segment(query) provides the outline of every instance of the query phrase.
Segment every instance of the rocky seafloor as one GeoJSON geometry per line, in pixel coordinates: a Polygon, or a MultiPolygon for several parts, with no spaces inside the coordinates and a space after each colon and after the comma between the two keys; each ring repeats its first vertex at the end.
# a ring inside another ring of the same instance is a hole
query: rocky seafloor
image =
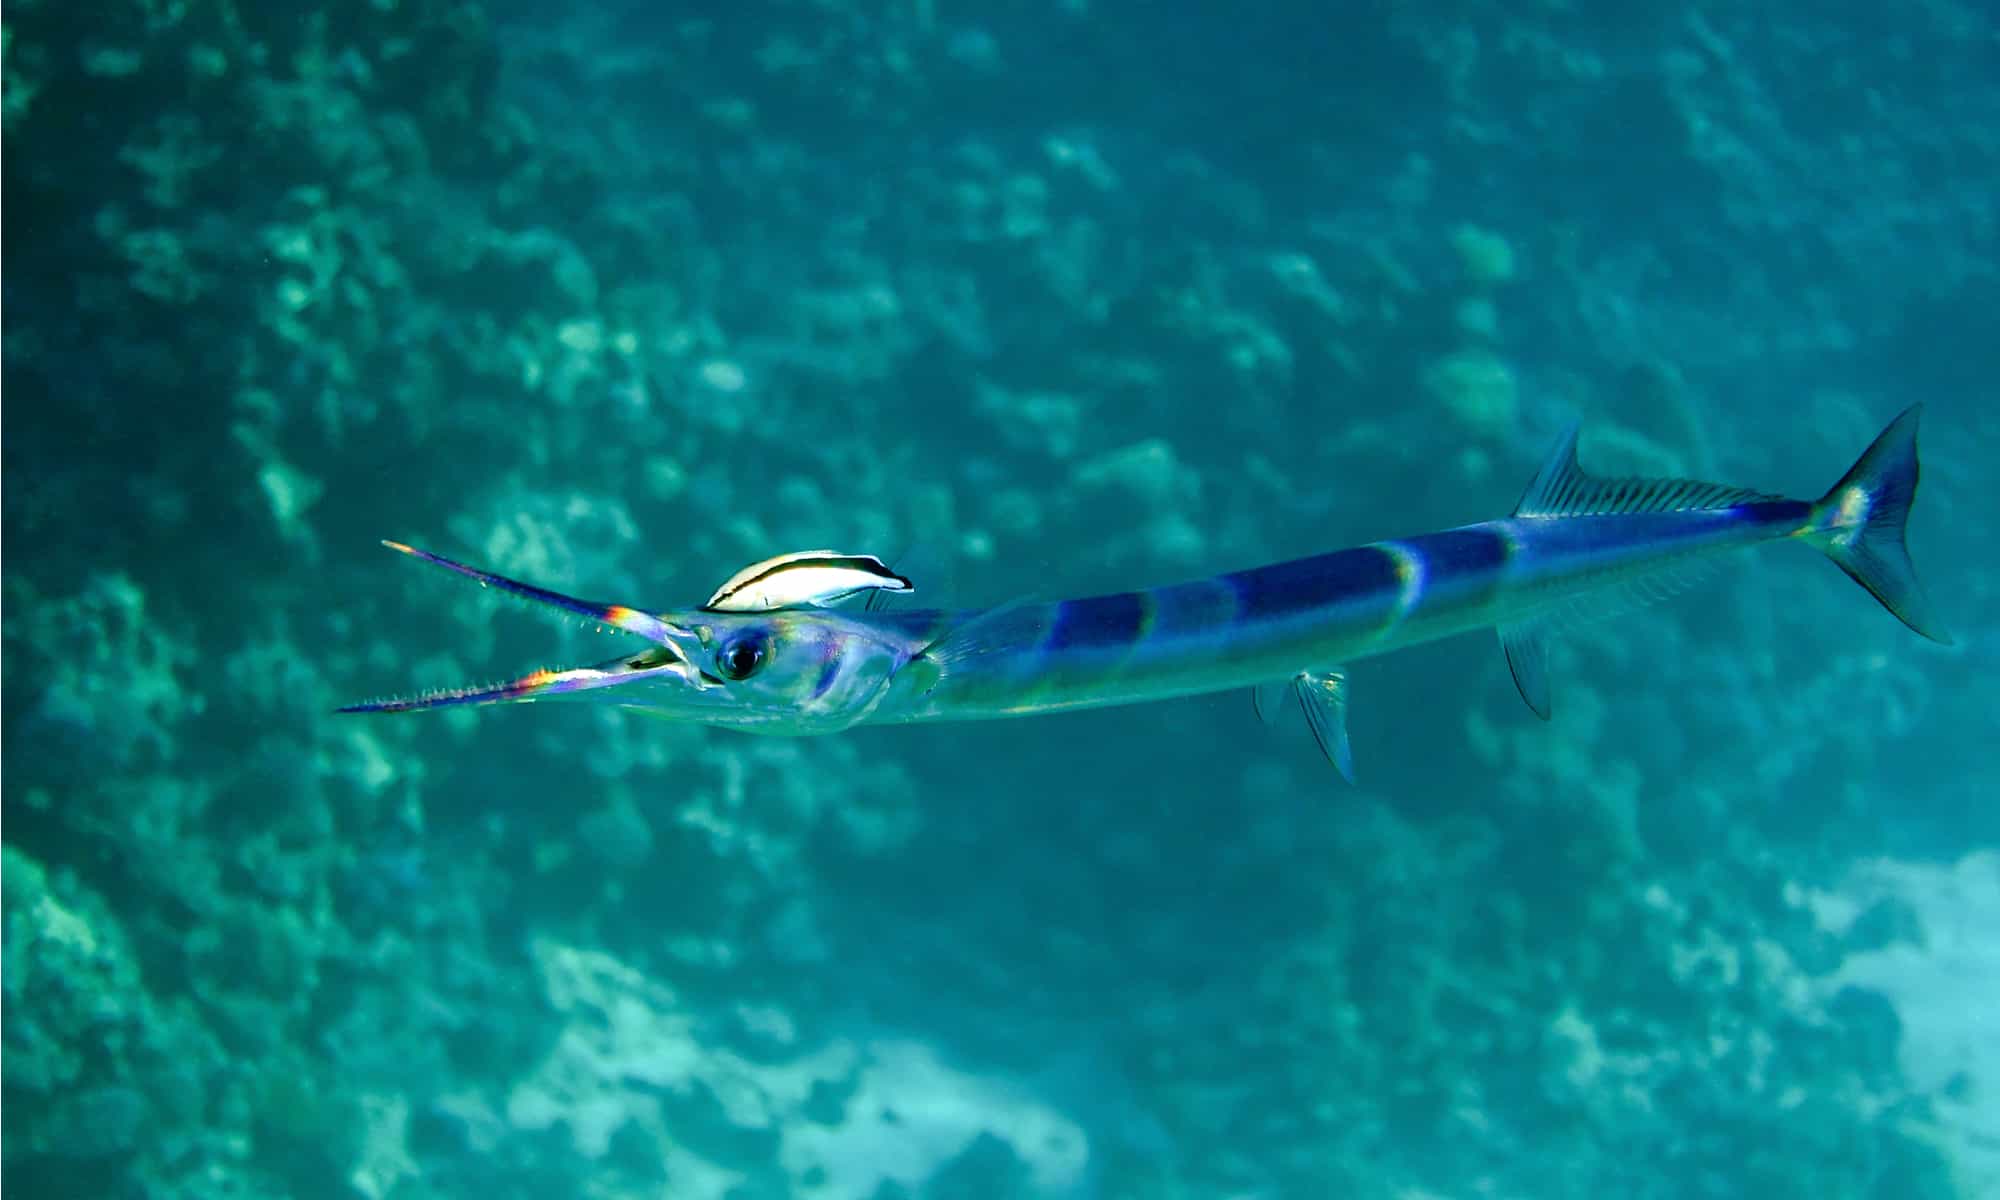
{"type": "Polygon", "coordinates": [[[386,0],[302,9],[222,0],[14,0],[4,12],[4,1010],[4,1187],[20,1196],[434,1198],[1496,1197],[1951,1197],[2000,1186],[1998,763],[2000,570],[1978,529],[2000,456],[1994,337],[2000,42],[1980,5],[1640,6],[1626,16],[1560,3],[1145,8],[1084,2],[531,6],[386,0]],[[579,706],[362,720],[329,711],[358,697],[603,656],[601,635],[542,624],[379,550],[396,537],[565,591],[661,607],[692,602],[744,562],[804,546],[933,551],[965,603],[1133,586],[1503,514],[1566,420],[1584,418],[1586,462],[1818,494],[1895,410],[1929,400],[1915,549],[1958,645],[1922,645],[1807,553],[1743,560],[1675,602],[1583,625],[1559,644],[1556,720],[1533,721],[1489,640],[1466,639],[1361,664],[1352,677],[1359,788],[1342,788],[1301,728],[1263,729],[1241,696],[1000,724],[754,740],[579,706]]]}

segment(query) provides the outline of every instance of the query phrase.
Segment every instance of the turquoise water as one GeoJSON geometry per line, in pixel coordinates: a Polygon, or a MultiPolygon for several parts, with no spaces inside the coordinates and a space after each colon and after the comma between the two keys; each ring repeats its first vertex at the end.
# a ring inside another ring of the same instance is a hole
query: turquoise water
{"type": "Polygon", "coordinates": [[[1994,479],[2000,58],[1981,6],[1680,5],[1614,22],[1585,8],[1484,4],[1220,7],[808,3],[535,5],[424,0],[327,7],[18,0],[6,7],[4,75],[4,1184],[10,1195],[141,1197],[1237,1198],[1968,1197],[2000,1193],[2000,762],[2000,576],[1985,532],[1994,479]],[[575,594],[657,608],[694,604],[745,562],[822,544],[925,564],[918,587],[968,605],[1161,582],[1505,514],[1569,420],[1591,466],[1818,495],[1897,410],[1928,401],[1912,550],[1957,645],[1922,643],[1805,548],[1742,557],[1676,600],[1580,625],[1557,643],[1553,723],[1525,710],[1491,637],[1465,637],[1354,666],[1351,726],[1360,786],[1344,786],[1298,721],[1267,730],[1242,694],[1007,723],[756,740],[578,706],[339,719],[341,702],[606,657],[628,643],[531,615],[379,549],[391,537],[575,594]]]}

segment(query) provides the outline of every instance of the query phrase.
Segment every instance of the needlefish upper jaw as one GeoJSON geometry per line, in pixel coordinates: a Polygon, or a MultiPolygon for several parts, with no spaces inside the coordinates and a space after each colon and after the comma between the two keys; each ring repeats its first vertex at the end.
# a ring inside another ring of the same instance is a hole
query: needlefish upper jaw
{"type": "Polygon", "coordinates": [[[530,602],[645,638],[650,646],[591,666],[539,670],[511,681],[488,685],[437,689],[412,696],[381,699],[337,708],[342,713],[406,712],[448,707],[537,700],[614,688],[696,694],[723,684],[696,664],[702,652],[702,637],[696,630],[635,608],[582,600],[461,564],[453,560],[397,542],[384,541],[389,548],[530,602]]]}
{"type": "Polygon", "coordinates": [[[769,733],[794,734],[833,732],[863,721],[889,695],[891,681],[919,656],[928,639],[900,636],[893,625],[813,607],[752,612],[700,609],[658,613],[582,600],[474,568],[391,541],[390,548],[518,598],[643,638],[648,646],[594,666],[539,671],[506,683],[444,690],[347,706],[338,711],[354,713],[406,712],[458,706],[574,697],[647,712],[667,718],[769,733]]]}

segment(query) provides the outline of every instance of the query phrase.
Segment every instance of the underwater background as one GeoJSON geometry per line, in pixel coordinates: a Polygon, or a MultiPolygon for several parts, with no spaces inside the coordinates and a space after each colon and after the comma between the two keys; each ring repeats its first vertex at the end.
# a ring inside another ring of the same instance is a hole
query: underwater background
{"type": "Polygon", "coordinates": [[[2000,561],[1996,561],[2000,36],[1985,4],[1216,3],[351,0],[317,7],[232,0],[11,0],[4,13],[4,1186],[9,1196],[941,1200],[985,1198],[1890,1198],[2000,1195],[2000,561]],[[970,604],[1152,584],[1505,514],[1567,422],[1582,419],[1586,465],[1819,495],[1898,409],[1927,401],[1913,553],[1957,645],[1923,643],[1805,549],[1759,551],[1672,602],[1581,626],[1557,645],[1555,721],[1525,709],[1490,636],[1360,662],[1352,677],[1356,789],[1323,762],[1301,722],[1266,730],[1243,694],[1013,722],[758,740],[575,705],[336,718],[337,703],[616,652],[380,549],[392,537],[563,591],[654,608],[692,604],[743,563],[801,547],[942,552],[933,591],[970,604]]]}

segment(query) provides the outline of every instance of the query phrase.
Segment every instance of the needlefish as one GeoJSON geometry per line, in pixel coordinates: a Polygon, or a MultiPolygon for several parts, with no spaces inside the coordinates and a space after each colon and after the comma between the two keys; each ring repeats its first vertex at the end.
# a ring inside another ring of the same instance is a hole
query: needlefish
{"type": "Polygon", "coordinates": [[[914,591],[914,585],[872,556],[816,551],[781,556],[740,571],[703,606],[661,611],[577,599],[392,541],[389,547],[516,597],[632,635],[644,646],[594,666],[540,670],[511,682],[353,704],[341,712],[384,713],[557,699],[594,700],[674,719],[765,734],[823,734],[858,726],[1018,717],[1248,688],[1266,717],[1295,702],[1328,760],[1351,781],[1354,769],[1346,729],[1348,662],[1476,629],[1494,627],[1521,698],[1543,720],[1551,715],[1548,638],[1595,597],[1619,591],[1645,598],[1672,592],[1695,566],[1767,542],[1802,542],[1821,551],[1917,635],[1950,642],[1916,579],[1904,533],[1918,483],[1918,405],[1897,416],[1825,495],[1805,501],[1697,480],[1597,477],[1580,468],[1572,425],[1507,517],[1159,587],[1054,601],[1023,600],[988,608],[841,609],[854,596],[914,591]]]}

